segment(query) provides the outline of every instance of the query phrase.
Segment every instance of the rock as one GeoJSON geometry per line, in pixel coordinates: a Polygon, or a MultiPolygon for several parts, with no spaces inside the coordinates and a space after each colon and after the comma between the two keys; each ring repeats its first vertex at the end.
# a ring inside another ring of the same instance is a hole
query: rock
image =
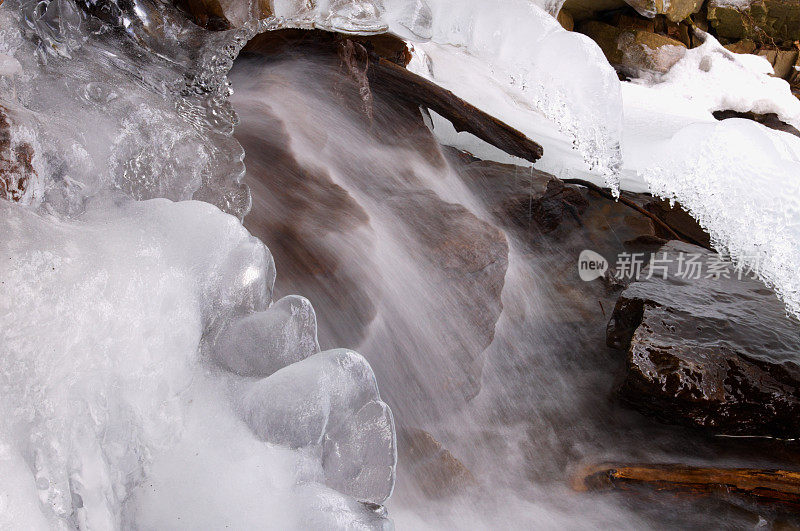
{"type": "Polygon", "coordinates": [[[735,53],[748,54],[752,54],[756,51],[757,47],[756,43],[751,39],[743,39],[734,43],[723,46],[730,51],[735,53]]]}
{"type": "Polygon", "coordinates": [[[772,64],[774,71],[774,76],[784,79],[788,79],[796,72],[794,67],[798,60],[798,50],[762,49],[756,52],[757,55],[764,57],[772,64]]]}
{"type": "Polygon", "coordinates": [[[660,15],[664,15],[670,20],[674,22],[678,22],[699,11],[703,4],[704,0],[626,0],[627,3],[643,16],[650,18],[660,15]]]}
{"type": "Polygon", "coordinates": [[[574,19],[572,15],[568,10],[563,9],[558,13],[557,18],[558,22],[562,25],[562,27],[568,31],[574,31],[574,19]]]}
{"type": "Polygon", "coordinates": [[[484,351],[493,340],[495,324],[502,311],[501,295],[508,263],[508,244],[503,232],[459,204],[447,202],[436,191],[452,176],[439,146],[415,105],[393,96],[378,85],[368,84],[371,116],[365,112],[362,80],[344,68],[335,41],[316,39],[321,32],[304,32],[288,48],[260,42],[257,55],[242,56],[230,76],[237,89],[231,100],[242,121],[234,133],[248,154],[246,179],[252,190],[253,207],[243,224],[272,250],[278,271],[277,294],[302,293],[312,300],[318,316],[319,338],[322,349],[341,345],[357,349],[369,359],[390,402],[397,407],[398,423],[418,423],[462,405],[479,392],[484,351]],[[306,154],[325,146],[318,163],[311,163],[306,154]],[[431,396],[437,396],[438,408],[430,408],[431,396]],[[310,91],[306,80],[314,78],[316,87],[310,91]]]}
{"type": "Polygon", "coordinates": [[[627,12],[617,14],[612,20],[612,25],[613,25],[621,29],[640,30],[653,33],[656,32],[656,24],[654,19],[641,17],[627,12]]]}
{"type": "Polygon", "coordinates": [[[563,5],[562,10],[566,10],[570,12],[576,21],[582,21],[587,19],[594,18],[600,13],[628,7],[624,0],[566,0],[563,5]]]}
{"type": "Polygon", "coordinates": [[[677,464],[602,464],[589,467],[578,474],[573,483],[573,489],[580,491],[613,490],[638,492],[640,488],[648,488],[660,493],[665,492],[696,496],[705,496],[712,495],[727,499],[732,497],[771,506],[778,506],[796,513],[800,507],[800,473],[792,471],[742,468],[709,468],[689,466],[677,464]]]}
{"type": "Polygon", "coordinates": [[[751,112],[741,112],[729,110],[717,111],[713,112],[713,116],[719,120],[734,118],[740,118],[753,120],[769,128],[789,133],[794,135],[800,137],[800,130],[791,125],[781,121],[775,113],[759,114],[751,112]]]}
{"type": "Polygon", "coordinates": [[[760,282],[731,270],[714,279],[722,264],[715,254],[699,247],[673,241],[664,246],[655,256],[663,262],[650,264],[639,280],[630,285],[620,296],[607,329],[607,344],[614,348],[627,350],[627,373],[619,392],[622,400],[644,413],[666,422],[690,425],[718,434],[767,436],[794,438],[800,435],[800,368],[795,361],[800,350],[800,324],[786,316],[785,309],[773,293],[760,282]],[[699,263],[700,274],[693,268],[692,263],[699,263]]]}
{"type": "Polygon", "coordinates": [[[707,7],[708,19],[718,36],[729,39],[741,39],[748,38],[760,43],[775,44],[775,41],[788,43],[800,39],[800,3],[796,0],[755,0],[746,8],[736,7],[727,0],[709,0],[707,7]]]}
{"type": "Polygon", "coordinates": [[[232,0],[177,0],[176,5],[189,15],[194,22],[203,27],[213,30],[224,30],[232,28],[241,27],[250,20],[261,20],[273,15],[272,0],[256,0],[252,1],[232,0]]]}
{"type": "Polygon", "coordinates": [[[581,25],[578,29],[597,42],[611,64],[624,73],[635,75],[643,71],[665,73],[684,56],[687,47],[681,42],[659,34],[635,29],[622,29],[600,22],[591,21],[581,25]]]}
{"type": "MultiPolygon", "coordinates": [[[[694,242],[705,248],[710,248],[710,238],[708,234],[691,215],[687,212],[677,203],[671,205],[670,202],[662,199],[653,198],[642,205],[647,211],[655,215],[681,236],[685,238],[687,241],[694,242]]],[[[655,225],[656,236],[666,239],[670,239],[670,235],[661,226],[655,225]]]]}
{"type": "Polygon", "coordinates": [[[410,475],[423,493],[430,498],[439,499],[454,495],[462,492],[476,484],[475,478],[470,470],[458,459],[427,431],[414,428],[398,429],[398,442],[399,460],[402,464],[403,472],[410,475]]]}
{"type": "Polygon", "coordinates": [[[17,202],[22,201],[26,196],[36,176],[36,171],[33,165],[34,149],[28,142],[20,142],[15,140],[12,133],[12,112],[0,104],[0,199],[17,202]]]}

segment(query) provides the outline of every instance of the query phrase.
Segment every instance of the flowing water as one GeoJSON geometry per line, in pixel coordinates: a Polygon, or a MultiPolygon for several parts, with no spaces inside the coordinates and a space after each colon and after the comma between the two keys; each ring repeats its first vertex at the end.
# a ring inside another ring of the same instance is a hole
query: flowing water
{"type": "MultiPolygon", "coordinates": [[[[309,293],[319,314],[320,341],[356,348],[370,360],[398,422],[400,437],[399,483],[389,507],[399,528],[482,528],[538,526],[555,527],[701,525],[719,521],[725,510],[700,506],[681,514],[653,500],[640,502],[574,493],[569,479],[590,463],[635,461],[756,464],[770,460],[742,456],[742,452],[720,450],[726,446],[649,422],[614,403],[613,390],[622,369],[622,355],[605,347],[605,326],[618,292],[578,280],[575,265],[580,250],[597,246],[622,252],[636,233],[619,224],[618,204],[590,213],[612,227],[590,235],[578,228],[556,238],[502,225],[491,212],[493,194],[504,187],[533,194],[534,174],[527,168],[515,168],[481,181],[467,176],[453,152],[438,147],[415,110],[378,91],[369,95],[369,113],[360,99],[357,80],[343,69],[335,51],[299,49],[267,57],[244,54],[230,74],[235,93],[231,100],[241,119],[235,134],[246,150],[247,181],[253,193],[253,209],[244,224],[272,248],[280,272],[276,291],[309,293]],[[432,434],[475,475],[457,494],[446,494],[446,480],[435,466],[418,468],[402,434],[420,428],[432,434]]],[[[749,517],[731,513],[729,523],[750,523],[749,517]]]]}
{"type": "Polygon", "coordinates": [[[538,53],[528,57],[525,46],[499,46],[493,38],[506,19],[484,5],[461,5],[446,22],[447,3],[361,2],[359,12],[377,15],[385,8],[388,22],[353,16],[348,2],[331,2],[323,20],[307,9],[296,18],[251,21],[232,31],[206,32],[167,5],[139,0],[130,5],[8,0],[0,7],[0,117],[15,158],[13,202],[2,202],[0,255],[9,265],[0,284],[0,523],[34,528],[386,528],[392,525],[380,505],[391,493],[398,453],[397,486],[386,508],[398,529],[754,525],[754,515],[699,502],[578,493],[570,488],[570,479],[589,463],[640,460],[758,466],[786,458],[764,442],[760,457],[728,440],[710,440],[648,420],[621,407],[612,397],[623,359],[605,346],[605,326],[619,291],[601,283],[582,283],[574,270],[579,252],[585,248],[624,251],[636,228],[621,205],[592,203],[587,212],[601,229],[588,231],[569,218],[552,234],[508,223],[497,214],[509,194],[523,198],[541,192],[541,175],[529,167],[480,165],[440,145],[427,125],[432,122],[417,108],[383,89],[370,89],[365,72],[346,51],[312,42],[263,56],[256,47],[234,60],[244,43],[258,32],[286,26],[382,31],[387,25],[416,39],[450,42],[530,96],[530,101],[516,101],[529,114],[548,116],[556,154],[577,148],[574,159],[598,170],[597,180],[611,176],[619,164],[621,110],[617,77],[597,52],[532,4],[509,0],[508,11],[539,25],[540,33],[518,24],[510,34],[538,53]],[[561,51],[570,51],[570,69],[545,73],[561,51]],[[445,450],[419,455],[421,440],[434,437],[445,450]]]}

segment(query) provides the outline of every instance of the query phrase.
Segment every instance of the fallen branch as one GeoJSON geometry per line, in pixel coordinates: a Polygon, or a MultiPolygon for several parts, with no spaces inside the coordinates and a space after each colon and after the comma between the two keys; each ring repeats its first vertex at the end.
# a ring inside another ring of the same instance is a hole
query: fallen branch
{"type": "Polygon", "coordinates": [[[684,234],[680,233],[674,229],[668,224],[650,212],[646,210],[634,202],[624,197],[615,198],[610,191],[588,181],[580,179],[561,179],[565,184],[573,184],[583,186],[604,197],[611,200],[617,200],[621,203],[633,209],[652,220],[656,224],[663,229],[675,239],[687,242],[708,249],[708,246],[684,234]]]}
{"type": "Polygon", "coordinates": [[[603,464],[587,468],[574,479],[573,488],[579,491],[614,490],[626,491],[639,490],[644,487],[660,491],[706,495],[740,496],[751,501],[782,506],[793,511],[800,509],[800,472],[777,470],[738,468],[708,468],[671,464],[639,464],[625,465],[603,464]]]}
{"type": "Polygon", "coordinates": [[[534,163],[543,156],[543,147],[526,137],[523,133],[468,103],[451,92],[422,77],[411,72],[400,66],[373,53],[369,53],[370,62],[367,74],[371,82],[397,97],[433,111],[450,121],[458,132],[468,132],[511,155],[534,163]]]}

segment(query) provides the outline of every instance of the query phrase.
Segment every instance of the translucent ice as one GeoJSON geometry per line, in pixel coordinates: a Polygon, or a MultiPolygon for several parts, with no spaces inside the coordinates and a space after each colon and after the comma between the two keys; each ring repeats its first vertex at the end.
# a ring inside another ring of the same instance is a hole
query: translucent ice
{"type": "Polygon", "coordinates": [[[266,441],[294,448],[322,446],[325,483],[360,500],[380,504],[390,496],[394,483],[396,456],[396,447],[392,416],[388,408],[380,399],[373,372],[366,360],[355,352],[340,349],[320,353],[280,370],[269,377],[255,384],[245,392],[242,402],[245,417],[252,430],[266,441]]]}
{"type": "Polygon", "coordinates": [[[225,368],[240,375],[253,376],[268,376],[291,364],[302,360],[318,352],[316,318],[313,308],[307,299],[297,296],[289,296],[279,300],[266,310],[234,319],[223,328],[216,338],[212,347],[214,359],[225,368]]]}

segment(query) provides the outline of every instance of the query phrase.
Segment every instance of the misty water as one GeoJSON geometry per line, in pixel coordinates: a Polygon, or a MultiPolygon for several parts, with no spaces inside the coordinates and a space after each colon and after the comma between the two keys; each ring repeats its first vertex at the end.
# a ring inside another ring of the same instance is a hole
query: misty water
{"type": "MultiPolygon", "coordinates": [[[[753,526],[772,515],[710,499],[579,491],[574,484],[587,467],[601,463],[639,462],[775,469],[793,458],[793,446],[772,440],[715,437],[658,422],[622,405],[615,393],[626,359],[606,344],[606,328],[621,288],[602,279],[584,283],[575,272],[579,254],[587,248],[611,254],[658,248],[628,207],[611,199],[589,200],[579,216],[568,207],[554,229],[509,221],[509,212],[533,220],[535,196],[560,192],[542,170],[611,187],[652,192],[687,204],[720,249],[745,264],[751,249],[795,264],[797,196],[759,210],[766,195],[739,209],[742,186],[752,176],[771,185],[798,168],[798,142],[754,125],[689,119],[686,106],[649,135],[636,135],[643,120],[632,103],[623,114],[623,89],[595,44],[555,23],[561,2],[507,1],[501,9],[478,2],[274,2],[275,14],[259,21],[253,3],[227,5],[237,29],[204,30],[171,4],[144,0],[129,3],[7,0],[0,7],[0,106],[4,196],[0,204],[0,329],[0,528],[19,529],[444,529],[753,526]],[[356,46],[346,47],[325,32],[373,34],[392,30],[414,50],[410,69],[513,125],[546,148],[543,160],[532,166],[449,126],[449,122],[371,80],[356,46]],[[730,205],[720,201],[697,177],[670,158],[687,145],[717,139],[729,149],[695,170],[710,181],[730,175],[730,205]],[[736,211],[750,217],[748,235],[737,225],[736,211]],[[762,166],[757,153],[780,153],[762,166]],[[763,237],[770,226],[780,237],[763,237]]],[[[770,259],[758,273],[795,313],[797,269],[770,259]]],[[[779,107],[791,123],[793,107],[778,98],[759,105],[779,107]]],[[[711,40],[702,53],[721,55],[711,40]]]]}

